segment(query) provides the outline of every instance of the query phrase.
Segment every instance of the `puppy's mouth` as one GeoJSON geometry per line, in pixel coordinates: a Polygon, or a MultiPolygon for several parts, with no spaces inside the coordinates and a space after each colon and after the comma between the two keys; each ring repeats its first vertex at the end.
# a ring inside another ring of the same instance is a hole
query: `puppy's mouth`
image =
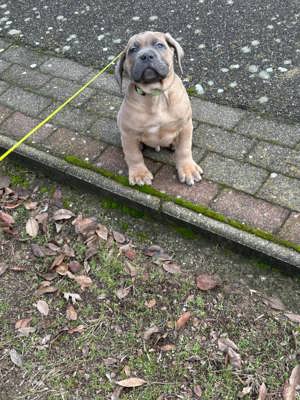
{"type": "Polygon", "coordinates": [[[133,69],[132,74],[132,78],[134,82],[138,83],[149,84],[153,83],[160,82],[167,77],[168,73],[169,70],[167,65],[166,64],[162,64],[158,67],[151,65],[149,65],[141,67],[140,65],[136,65],[133,69]]]}

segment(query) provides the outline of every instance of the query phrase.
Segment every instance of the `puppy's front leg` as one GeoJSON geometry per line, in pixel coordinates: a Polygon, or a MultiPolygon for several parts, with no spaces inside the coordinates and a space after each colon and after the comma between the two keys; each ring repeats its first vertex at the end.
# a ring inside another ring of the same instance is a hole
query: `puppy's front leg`
{"type": "Polygon", "coordinates": [[[201,175],[203,172],[200,166],[195,163],[192,156],[192,138],[193,128],[192,119],[190,119],[183,128],[179,135],[177,140],[175,156],[176,158],[176,166],[180,182],[192,185],[196,182],[201,181],[201,175]]]}
{"type": "Polygon", "coordinates": [[[122,132],[121,139],[126,162],[128,166],[129,174],[129,181],[130,185],[136,185],[136,184],[141,186],[145,184],[151,185],[153,177],[152,173],[148,169],[145,164],[142,153],[140,149],[140,143],[136,136],[133,134],[122,132]]]}

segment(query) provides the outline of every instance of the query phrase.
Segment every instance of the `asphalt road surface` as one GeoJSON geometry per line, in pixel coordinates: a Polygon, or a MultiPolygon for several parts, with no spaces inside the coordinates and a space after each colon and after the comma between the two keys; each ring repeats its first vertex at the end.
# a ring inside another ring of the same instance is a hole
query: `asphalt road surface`
{"type": "Polygon", "coordinates": [[[75,59],[87,65],[102,66],[123,48],[128,38],[134,33],[146,30],[169,31],[185,48],[184,79],[195,86],[202,98],[221,103],[260,111],[269,115],[300,122],[300,0],[171,0],[151,1],[139,0],[135,1],[125,0],[108,1],[100,0],[22,0],[0,0],[0,36],[15,38],[33,46],[51,50],[66,57],[75,59]]]}

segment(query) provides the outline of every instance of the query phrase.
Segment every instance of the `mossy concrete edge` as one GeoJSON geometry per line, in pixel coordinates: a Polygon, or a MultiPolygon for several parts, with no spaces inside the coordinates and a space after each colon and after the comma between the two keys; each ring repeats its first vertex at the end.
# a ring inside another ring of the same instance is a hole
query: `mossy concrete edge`
{"type": "MultiPolygon", "coordinates": [[[[244,246],[263,254],[291,265],[300,268],[300,253],[290,248],[285,247],[236,228],[224,223],[198,213],[177,204],[159,199],[152,195],[143,193],[125,186],[97,173],[71,164],[64,160],[32,147],[23,143],[15,152],[17,155],[41,165],[56,172],[60,175],[64,174],[69,177],[90,185],[109,194],[128,200],[152,211],[159,212],[167,216],[180,221],[222,237],[226,239],[244,246]]],[[[0,147],[4,149],[10,148],[17,141],[0,134],[0,147]]]]}

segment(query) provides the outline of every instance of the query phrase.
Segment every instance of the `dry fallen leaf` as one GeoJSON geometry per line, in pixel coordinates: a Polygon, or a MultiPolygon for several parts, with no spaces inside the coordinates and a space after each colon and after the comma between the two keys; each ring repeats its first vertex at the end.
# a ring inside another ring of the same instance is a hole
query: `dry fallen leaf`
{"type": "Polygon", "coordinates": [[[229,339],[227,338],[219,338],[218,341],[218,346],[221,351],[227,355],[228,355],[231,366],[232,364],[233,369],[240,369],[242,364],[241,356],[237,353],[238,349],[235,343],[229,339]]]}
{"type": "Polygon", "coordinates": [[[125,266],[124,268],[127,273],[133,278],[137,275],[137,268],[130,263],[130,262],[126,260],[125,262],[125,266]]]}
{"type": "Polygon", "coordinates": [[[38,222],[34,219],[36,218],[30,217],[27,222],[26,225],[26,233],[33,238],[34,238],[38,235],[39,227],[38,222]]]}
{"type": "Polygon", "coordinates": [[[144,250],[144,254],[149,257],[159,256],[160,255],[164,253],[164,252],[163,248],[157,245],[151,245],[151,246],[145,249],[144,250]]]}
{"type": "Polygon", "coordinates": [[[55,268],[55,272],[62,276],[66,275],[69,269],[68,265],[64,263],[63,263],[59,265],[55,268]]]}
{"type": "Polygon", "coordinates": [[[83,291],[87,288],[89,288],[92,284],[93,283],[91,278],[85,275],[80,275],[76,276],[73,276],[73,279],[79,284],[82,291],[83,291]]]}
{"type": "Polygon", "coordinates": [[[196,284],[199,289],[203,291],[207,291],[215,288],[218,286],[220,286],[220,279],[217,275],[201,274],[196,279],[196,284]]]}
{"type": "Polygon", "coordinates": [[[76,293],[73,293],[65,292],[63,295],[66,300],[69,301],[70,298],[73,304],[76,304],[77,301],[81,301],[82,300],[80,295],[76,293]]]}
{"type": "Polygon", "coordinates": [[[156,300],[154,299],[150,299],[150,300],[145,302],[145,306],[149,308],[151,308],[155,307],[156,303],[156,300]]]}
{"type": "Polygon", "coordinates": [[[285,315],[288,319],[292,321],[300,324],[300,316],[299,314],[289,313],[285,313],[285,315]]]}
{"type": "Polygon", "coordinates": [[[153,334],[158,333],[162,330],[157,326],[155,325],[151,327],[146,330],[143,335],[143,339],[146,341],[150,339],[153,334]]]}
{"type": "Polygon", "coordinates": [[[21,319],[17,321],[16,321],[15,325],[15,329],[19,329],[21,328],[28,327],[32,319],[30,316],[29,318],[21,319]]]}
{"type": "Polygon", "coordinates": [[[296,389],[300,384],[300,365],[297,365],[292,371],[290,378],[286,381],[284,386],[283,393],[283,400],[296,400],[296,389]]]}
{"type": "Polygon", "coordinates": [[[79,233],[85,236],[86,236],[92,232],[95,232],[97,228],[98,225],[96,219],[94,218],[83,218],[82,215],[80,215],[71,223],[73,224],[75,228],[75,232],[78,234],[79,233]]]}
{"type": "Polygon", "coordinates": [[[47,303],[43,300],[39,300],[36,304],[36,306],[38,310],[42,315],[47,316],[49,313],[49,307],[47,303]]]}
{"type": "Polygon", "coordinates": [[[179,330],[183,328],[187,323],[191,317],[191,312],[187,311],[188,312],[183,313],[176,322],[175,326],[176,330],[179,330]]]}
{"type": "Polygon", "coordinates": [[[257,400],[265,400],[267,396],[267,389],[265,383],[262,383],[259,389],[258,398],[257,400]]]}
{"type": "Polygon", "coordinates": [[[23,363],[23,359],[22,357],[15,349],[11,349],[10,352],[10,356],[11,360],[16,366],[21,367],[22,367],[23,363]]]}
{"type": "Polygon", "coordinates": [[[35,210],[37,208],[38,204],[37,202],[29,201],[25,202],[24,201],[24,206],[26,210],[35,210]]]}
{"type": "Polygon", "coordinates": [[[236,351],[231,348],[229,348],[227,354],[228,354],[230,363],[233,368],[233,369],[237,370],[241,369],[242,363],[241,357],[236,351]]]}
{"type": "Polygon", "coordinates": [[[180,266],[174,262],[167,262],[163,264],[163,269],[167,272],[173,274],[178,274],[182,273],[180,266]]]}
{"type": "Polygon", "coordinates": [[[279,298],[273,297],[265,297],[267,298],[263,298],[263,302],[267,305],[271,307],[272,309],[280,311],[284,311],[285,310],[285,306],[279,298]]]}
{"type": "Polygon", "coordinates": [[[172,351],[176,349],[176,345],[172,344],[167,344],[160,346],[160,349],[165,352],[172,351]]]}
{"type": "Polygon", "coordinates": [[[56,292],[58,289],[56,287],[50,286],[43,286],[41,287],[40,287],[36,290],[34,294],[38,297],[44,294],[48,294],[56,292]]]}
{"type": "Polygon", "coordinates": [[[201,398],[202,394],[202,390],[200,386],[201,385],[195,385],[194,388],[194,394],[195,394],[197,398],[201,398]]]}
{"type": "Polygon", "coordinates": [[[113,237],[116,242],[120,244],[121,244],[125,243],[126,239],[124,235],[121,233],[117,231],[112,231],[113,237]]]}
{"type": "Polygon", "coordinates": [[[4,264],[0,264],[0,276],[4,274],[8,268],[8,265],[4,264]]]}
{"type": "Polygon", "coordinates": [[[50,268],[53,269],[58,266],[64,261],[65,255],[66,254],[58,254],[60,255],[56,256],[50,268]]]}
{"type": "Polygon", "coordinates": [[[72,305],[68,305],[66,311],[66,318],[69,320],[75,320],[73,321],[77,320],[77,313],[75,309],[72,305]]]}
{"type": "Polygon", "coordinates": [[[31,246],[34,256],[39,257],[45,257],[46,255],[46,250],[44,246],[40,246],[40,245],[34,243],[34,244],[31,245],[31,246]]]}
{"type": "Polygon", "coordinates": [[[131,377],[133,378],[130,378],[116,382],[119,386],[130,388],[137,387],[141,386],[147,383],[146,381],[140,378],[136,377],[131,377]]]}
{"type": "Polygon", "coordinates": [[[69,269],[72,273],[76,273],[80,271],[81,269],[81,264],[79,262],[75,261],[71,261],[69,264],[69,269]]]}
{"type": "Polygon", "coordinates": [[[218,344],[219,350],[223,352],[227,352],[229,348],[231,348],[237,351],[238,351],[238,348],[235,343],[231,340],[227,338],[219,338],[218,340],[218,344]]]}
{"type": "Polygon", "coordinates": [[[108,237],[108,235],[109,231],[108,231],[107,227],[101,224],[98,224],[97,226],[96,233],[99,237],[100,238],[106,241],[107,241],[108,237]]]}
{"type": "Polygon", "coordinates": [[[68,329],[68,333],[71,334],[77,333],[81,333],[83,332],[85,328],[84,325],[78,325],[77,327],[68,329]]]}
{"type": "Polygon", "coordinates": [[[55,211],[53,215],[53,219],[56,221],[65,220],[67,220],[73,217],[74,217],[74,215],[72,211],[65,209],[60,209],[56,211],[55,211]]]}
{"type": "Polygon", "coordinates": [[[5,224],[3,225],[9,226],[13,225],[15,223],[14,218],[10,215],[2,211],[0,211],[0,221],[1,221],[5,224]]]}
{"type": "Polygon", "coordinates": [[[126,288],[121,288],[116,291],[116,296],[117,296],[119,300],[121,300],[128,296],[129,292],[130,294],[131,286],[130,286],[126,288]]]}
{"type": "Polygon", "coordinates": [[[125,255],[128,259],[132,261],[134,260],[136,256],[136,252],[132,247],[132,245],[128,244],[124,244],[126,245],[122,245],[119,249],[121,254],[125,255]]]}

